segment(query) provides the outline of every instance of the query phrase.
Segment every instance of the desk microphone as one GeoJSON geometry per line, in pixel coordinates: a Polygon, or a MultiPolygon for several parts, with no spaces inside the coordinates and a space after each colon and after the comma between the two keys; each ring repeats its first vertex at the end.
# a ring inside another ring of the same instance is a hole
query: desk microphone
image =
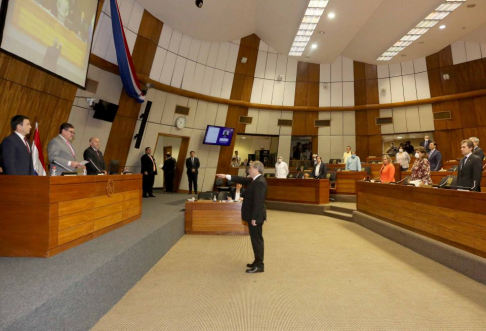
{"type": "Polygon", "coordinates": [[[448,180],[444,181],[445,182],[441,184],[437,187],[439,188],[442,188],[446,183],[447,185],[447,181],[448,180]]]}
{"type": "Polygon", "coordinates": [[[474,189],[476,185],[476,180],[475,182],[474,180],[473,185],[470,190],[473,190],[474,189]]]}
{"type": "Polygon", "coordinates": [[[406,180],[408,177],[408,176],[404,178],[403,179],[397,182],[391,182],[388,184],[399,184],[406,180]]]}

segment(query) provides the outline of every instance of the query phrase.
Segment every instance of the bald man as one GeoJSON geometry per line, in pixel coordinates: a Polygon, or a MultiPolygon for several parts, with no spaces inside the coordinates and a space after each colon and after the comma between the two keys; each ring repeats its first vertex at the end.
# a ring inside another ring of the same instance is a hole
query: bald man
{"type": "Polygon", "coordinates": [[[92,137],[89,141],[90,146],[85,150],[83,154],[84,160],[89,161],[86,165],[88,175],[97,175],[101,173],[106,174],[105,168],[105,164],[102,152],[99,150],[100,144],[100,140],[96,137],[92,137]]]}

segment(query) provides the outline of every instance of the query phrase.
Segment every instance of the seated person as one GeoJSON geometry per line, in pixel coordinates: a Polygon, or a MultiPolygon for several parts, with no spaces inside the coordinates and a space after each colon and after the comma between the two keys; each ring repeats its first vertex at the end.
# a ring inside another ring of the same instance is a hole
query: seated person
{"type": "Polygon", "coordinates": [[[310,179],[311,178],[309,173],[304,173],[304,179],[310,179]]]}
{"type": "Polygon", "coordinates": [[[396,182],[395,181],[394,177],[395,173],[395,168],[392,163],[391,157],[389,155],[385,154],[382,159],[383,161],[383,165],[380,171],[380,179],[382,183],[396,182]]]}
{"type": "Polygon", "coordinates": [[[345,169],[345,170],[356,171],[361,171],[361,163],[360,158],[356,155],[356,151],[352,151],[351,154],[351,156],[347,158],[345,169]]]}
{"type": "Polygon", "coordinates": [[[231,163],[231,167],[237,168],[238,166],[239,168],[239,165],[236,158],[234,157],[233,156],[231,163]]]}
{"type": "Polygon", "coordinates": [[[236,187],[231,188],[231,195],[233,199],[234,200],[236,201],[243,200],[243,195],[246,189],[242,188],[242,184],[238,183],[237,182],[236,187]]]}
{"type": "Polygon", "coordinates": [[[418,186],[425,185],[429,185],[433,183],[430,176],[430,165],[427,154],[426,149],[422,146],[418,146],[416,150],[415,156],[416,160],[413,165],[411,171],[411,181],[420,180],[421,182],[418,186]]]}
{"type": "Polygon", "coordinates": [[[298,170],[299,170],[299,171],[295,177],[296,178],[300,178],[300,179],[304,177],[305,172],[304,171],[304,166],[302,166],[304,165],[300,166],[298,170]]]}

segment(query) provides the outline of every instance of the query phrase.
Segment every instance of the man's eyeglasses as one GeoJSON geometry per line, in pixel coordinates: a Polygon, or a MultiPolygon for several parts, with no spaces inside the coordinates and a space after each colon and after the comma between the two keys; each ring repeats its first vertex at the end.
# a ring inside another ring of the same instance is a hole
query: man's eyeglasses
{"type": "Polygon", "coordinates": [[[68,130],[68,132],[72,134],[73,135],[75,135],[75,131],[68,130]]]}

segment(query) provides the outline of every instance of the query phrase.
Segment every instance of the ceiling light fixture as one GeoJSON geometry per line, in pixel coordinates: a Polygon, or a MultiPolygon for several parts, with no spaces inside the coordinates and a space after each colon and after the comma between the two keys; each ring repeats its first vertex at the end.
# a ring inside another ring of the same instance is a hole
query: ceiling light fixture
{"type": "Polygon", "coordinates": [[[316,49],[317,48],[317,44],[312,44],[311,47],[312,49],[316,49]]]}
{"type": "MultiPolygon", "coordinates": [[[[436,25],[440,21],[449,15],[453,11],[462,5],[467,0],[446,0],[423,20],[418,24],[397,42],[393,45],[376,60],[381,61],[389,61],[401,51],[418,39],[430,29],[436,25]]],[[[447,26],[442,25],[438,28],[443,29],[447,26]]]]}
{"type": "MultiPolygon", "coordinates": [[[[288,56],[301,56],[314,32],[315,29],[329,1],[330,0],[310,0],[307,8],[301,23],[295,37],[291,48],[288,56]]],[[[312,48],[314,49],[318,46],[313,44],[312,48]]],[[[319,33],[324,34],[321,30],[319,33]]]]}
{"type": "Polygon", "coordinates": [[[335,18],[335,13],[332,12],[328,14],[328,18],[332,19],[335,18]]]}
{"type": "Polygon", "coordinates": [[[442,25],[438,28],[440,29],[444,29],[447,27],[444,25],[442,25]]]}

